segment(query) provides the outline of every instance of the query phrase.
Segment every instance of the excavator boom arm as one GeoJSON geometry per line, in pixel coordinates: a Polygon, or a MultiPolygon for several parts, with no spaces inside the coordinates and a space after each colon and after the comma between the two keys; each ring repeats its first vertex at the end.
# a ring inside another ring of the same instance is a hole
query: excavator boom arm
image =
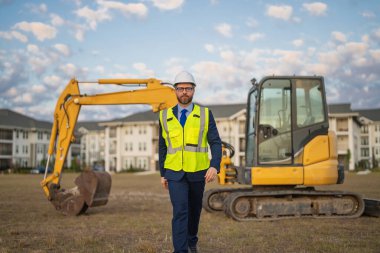
{"type": "MultiPolygon", "coordinates": [[[[162,84],[160,80],[151,78],[153,79],[102,79],[98,80],[97,84],[134,85],[145,86],[145,88],[119,92],[90,95],[81,95],[79,89],[79,81],[72,79],[61,94],[57,102],[54,113],[54,117],[51,135],[48,152],[49,157],[55,154],[54,168],[53,172],[49,175],[45,172],[45,176],[41,184],[45,194],[50,201],[52,201],[57,209],[61,209],[61,202],[67,198],[58,197],[57,193],[60,187],[61,174],[68,152],[71,142],[75,141],[74,132],[81,106],[84,105],[110,105],[133,104],[147,104],[151,105],[154,112],[174,106],[177,102],[176,96],[173,88],[162,84]]],[[[76,215],[80,210],[74,206],[65,209],[76,209],[73,211],[76,215]]],[[[77,180],[75,181],[86,182],[86,179],[77,180]]],[[[92,175],[93,179],[99,175],[92,175]]],[[[92,199],[87,202],[93,202],[92,199]]],[[[97,180],[102,182],[102,179],[97,180]]]]}

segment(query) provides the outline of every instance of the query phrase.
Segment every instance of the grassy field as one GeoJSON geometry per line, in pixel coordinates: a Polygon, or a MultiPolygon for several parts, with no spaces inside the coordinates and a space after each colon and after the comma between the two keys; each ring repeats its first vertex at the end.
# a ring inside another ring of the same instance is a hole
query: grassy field
{"type": "MultiPolygon", "coordinates": [[[[171,206],[167,191],[161,188],[158,174],[149,175],[117,174],[112,176],[113,182],[109,203],[105,206],[89,209],[85,215],[77,217],[66,217],[55,211],[53,207],[45,198],[39,183],[42,178],[38,175],[0,175],[0,252],[171,252],[171,206]]],[[[354,252],[380,252],[380,218],[364,217],[353,219],[298,219],[239,223],[225,217],[223,213],[215,214],[203,212],[201,218],[199,247],[204,252],[354,252]]],[[[333,189],[348,190],[360,193],[367,197],[380,198],[380,172],[367,175],[348,174],[344,185],[325,187],[323,189],[333,189]]],[[[77,175],[68,173],[62,179],[68,188],[77,175]]],[[[206,187],[218,187],[215,182],[206,187]]]]}

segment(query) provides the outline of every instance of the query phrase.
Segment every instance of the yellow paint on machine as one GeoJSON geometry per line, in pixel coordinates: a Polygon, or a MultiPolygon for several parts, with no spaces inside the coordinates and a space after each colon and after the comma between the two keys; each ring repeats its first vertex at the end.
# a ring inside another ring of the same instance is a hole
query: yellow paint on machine
{"type": "Polygon", "coordinates": [[[336,159],[330,159],[325,161],[324,161],[310,165],[304,167],[304,185],[322,185],[335,184],[337,183],[338,175],[338,171],[337,169],[338,163],[336,159]]]}
{"type": "Polygon", "coordinates": [[[304,149],[303,164],[305,166],[328,160],[330,155],[329,150],[329,136],[327,135],[322,135],[314,138],[306,145],[304,149]]]}
{"type": "Polygon", "coordinates": [[[252,185],[303,185],[303,166],[294,166],[292,167],[253,167],[251,170],[252,175],[251,179],[252,181],[252,185]]]}

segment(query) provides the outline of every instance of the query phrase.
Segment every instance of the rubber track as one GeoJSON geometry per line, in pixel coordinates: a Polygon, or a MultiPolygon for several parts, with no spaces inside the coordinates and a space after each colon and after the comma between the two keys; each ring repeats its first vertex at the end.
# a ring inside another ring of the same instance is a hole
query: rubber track
{"type": "Polygon", "coordinates": [[[363,213],[365,206],[363,198],[359,195],[355,193],[338,191],[310,191],[299,189],[301,190],[292,190],[270,191],[243,191],[245,192],[232,191],[224,201],[224,210],[226,215],[237,221],[245,221],[254,220],[258,221],[263,220],[279,220],[284,219],[304,217],[319,218],[355,218],[361,216],[363,213]],[[317,197],[319,196],[324,197],[329,196],[334,197],[338,197],[349,196],[357,200],[355,204],[356,208],[355,212],[349,215],[340,215],[332,214],[328,216],[326,215],[319,215],[315,214],[311,215],[298,215],[296,214],[288,216],[274,216],[259,218],[255,216],[251,216],[242,218],[236,215],[232,210],[232,206],[235,201],[239,198],[246,198],[273,197],[281,197],[281,196],[285,197],[293,196],[291,197],[310,196],[317,197]]]}

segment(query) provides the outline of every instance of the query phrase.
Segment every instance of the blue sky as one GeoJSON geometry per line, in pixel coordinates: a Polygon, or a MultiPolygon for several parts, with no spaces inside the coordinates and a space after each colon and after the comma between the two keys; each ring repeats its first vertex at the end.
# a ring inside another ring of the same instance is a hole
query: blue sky
{"type": "MultiPolygon", "coordinates": [[[[172,81],[178,72],[185,69],[193,73],[197,82],[195,101],[206,104],[244,103],[250,86],[250,78],[259,79],[267,75],[324,75],[329,103],[351,103],[353,108],[380,108],[380,1],[372,0],[307,1],[303,0],[286,1],[214,0],[160,0],[108,1],[104,0],[88,1],[81,0],[25,1],[0,0],[0,108],[8,108],[39,119],[51,121],[56,101],[61,91],[72,77],[82,80],[96,80],[102,78],[147,78],[154,77],[166,81],[172,81]]],[[[95,106],[83,107],[79,120],[103,120],[122,117],[137,111],[149,109],[145,106],[124,105],[120,106],[95,106]]],[[[110,87],[83,85],[80,91],[89,94],[113,91],[110,87]]]]}

